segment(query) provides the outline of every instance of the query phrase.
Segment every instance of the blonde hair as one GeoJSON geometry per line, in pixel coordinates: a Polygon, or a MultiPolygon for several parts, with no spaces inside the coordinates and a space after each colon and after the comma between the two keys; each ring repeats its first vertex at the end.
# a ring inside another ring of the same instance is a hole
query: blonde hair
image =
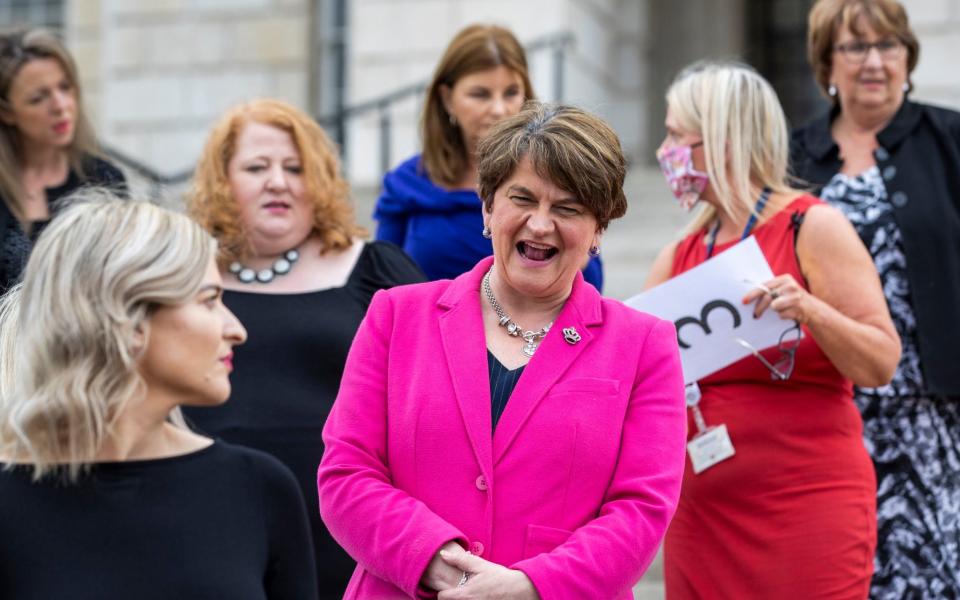
{"type": "MultiPolygon", "coordinates": [[[[111,425],[130,400],[146,391],[136,365],[139,354],[149,341],[149,319],[155,307],[184,304],[197,294],[216,248],[215,241],[187,217],[141,201],[121,201],[104,191],[83,191],[69,199],[70,203],[41,235],[26,266],[23,285],[10,292],[0,314],[0,348],[6,356],[0,363],[3,397],[0,403],[0,454],[32,464],[35,478],[60,469],[72,480],[93,460],[110,434],[111,425]],[[16,356],[10,356],[13,337],[17,346],[16,356]]],[[[175,410],[170,420],[182,426],[183,420],[175,410]]]]}
{"type": "MultiPolygon", "coordinates": [[[[745,208],[753,213],[756,189],[768,187],[774,192],[791,192],[787,172],[789,149],[789,133],[785,114],[771,85],[751,67],[733,62],[698,62],[682,70],[667,90],[666,101],[682,130],[698,134],[702,138],[707,172],[718,203],[724,211],[732,213],[745,208]]],[[[716,218],[716,208],[705,202],[687,231],[698,230],[716,218]]]]}
{"type": "MultiPolygon", "coordinates": [[[[77,113],[73,139],[66,150],[68,161],[72,169],[81,179],[85,177],[84,162],[89,156],[100,156],[93,133],[83,110],[83,102],[77,69],[73,58],[57,37],[47,30],[17,28],[0,32],[0,111],[12,111],[8,96],[11,86],[22,68],[30,61],[38,59],[54,59],[60,64],[76,95],[77,113]]],[[[25,194],[20,177],[22,165],[22,143],[18,129],[14,126],[0,121],[0,194],[15,217],[23,219],[22,200],[25,194]]]]}
{"type": "Polygon", "coordinates": [[[835,103],[838,98],[829,96],[830,76],[832,69],[835,43],[841,31],[845,29],[856,35],[862,35],[856,26],[862,17],[879,35],[896,37],[907,49],[907,72],[910,85],[909,77],[918,63],[920,50],[919,43],[909,23],[908,16],[902,4],[893,0],[819,0],[810,11],[808,21],[807,53],[809,62],[814,72],[815,79],[823,94],[835,103]]]}
{"type": "Polygon", "coordinates": [[[443,86],[453,87],[460,78],[503,65],[520,76],[522,82],[524,98],[528,100],[536,98],[529,77],[526,56],[522,46],[509,30],[495,25],[474,24],[461,30],[450,42],[437,66],[427,90],[427,95],[421,120],[422,151],[422,165],[431,180],[438,185],[453,186],[458,183],[468,163],[467,152],[459,126],[453,123],[443,104],[441,90],[443,86]]]}
{"type": "Polygon", "coordinates": [[[575,107],[531,101],[526,103],[520,113],[496,124],[478,146],[479,194],[489,212],[496,190],[513,174],[521,161],[527,158],[538,174],[562,189],[575,195],[597,220],[599,229],[604,230],[611,220],[623,216],[627,207],[623,186],[626,170],[626,163],[619,140],[610,126],[597,116],[575,107]]]}
{"type": "Polygon", "coordinates": [[[314,230],[323,243],[323,252],[344,250],[352,244],[355,236],[365,235],[365,231],[355,223],[353,208],[349,198],[349,186],[340,174],[340,165],[335,146],[318,124],[304,112],[285,102],[269,99],[259,99],[232,107],[213,128],[198,163],[187,202],[187,212],[220,243],[219,263],[222,268],[233,261],[247,257],[251,250],[229,182],[228,167],[236,151],[237,140],[246,125],[254,122],[274,127],[289,133],[300,156],[305,192],[313,206],[314,230]]]}

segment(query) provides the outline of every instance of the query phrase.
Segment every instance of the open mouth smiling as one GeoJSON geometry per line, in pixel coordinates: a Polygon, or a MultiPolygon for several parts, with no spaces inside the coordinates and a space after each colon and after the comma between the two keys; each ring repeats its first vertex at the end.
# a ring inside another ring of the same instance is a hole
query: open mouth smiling
{"type": "Polygon", "coordinates": [[[537,244],[521,241],[516,244],[516,247],[521,256],[534,261],[544,261],[548,260],[557,254],[560,251],[555,247],[549,245],[537,244]]]}

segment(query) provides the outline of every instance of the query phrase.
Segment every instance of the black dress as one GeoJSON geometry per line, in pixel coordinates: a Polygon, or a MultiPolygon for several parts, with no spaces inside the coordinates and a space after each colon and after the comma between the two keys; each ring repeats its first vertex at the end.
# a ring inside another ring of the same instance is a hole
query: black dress
{"type": "Polygon", "coordinates": [[[349,348],[374,293],[381,289],[426,280],[418,267],[394,244],[387,242],[366,243],[346,284],[342,287],[305,293],[271,294],[226,290],[223,300],[248,330],[248,341],[235,349],[231,399],[223,406],[212,408],[186,408],[184,412],[190,422],[206,434],[269,452],[278,458],[294,472],[307,503],[317,560],[318,583],[321,598],[341,598],[356,565],[328,533],[319,515],[316,473],[323,452],[322,429],[336,396],[349,348]]]}
{"type": "Polygon", "coordinates": [[[269,455],[216,441],[206,448],[185,455],[168,458],[95,464],[77,483],[69,484],[54,476],[33,483],[30,469],[22,466],[0,472],[0,598],[23,600],[66,598],[73,600],[165,600],[175,598],[198,600],[297,600],[315,598],[313,562],[303,501],[290,472],[269,455]]]}
{"type": "MultiPolygon", "coordinates": [[[[35,241],[50,220],[37,221],[33,223],[29,233],[24,231],[4,200],[0,204],[0,295],[19,281],[35,241]]],[[[73,168],[68,173],[67,179],[61,184],[52,188],[46,188],[46,197],[52,218],[59,208],[58,201],[84,186],[105,187],[125,196],[127,192],[126,182],[122,172],[108,162],[91,156],[86,162],[83,179],[73,168]]]]}

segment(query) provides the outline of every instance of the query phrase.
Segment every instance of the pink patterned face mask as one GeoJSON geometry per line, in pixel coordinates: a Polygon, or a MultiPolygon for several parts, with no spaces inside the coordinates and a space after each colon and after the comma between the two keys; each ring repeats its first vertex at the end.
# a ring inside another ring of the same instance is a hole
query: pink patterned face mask
{"type": "Polygon", "coordinates": [[[661,169],[674,195],[679,201],[682,208],[689,212],[699,200],[709,181],[708,175],[694,168],[692,158],[692,148],[703,143],[699,142],[693,146],[689,145],[674,146],[658,151],[657,156],[661,169]]]}

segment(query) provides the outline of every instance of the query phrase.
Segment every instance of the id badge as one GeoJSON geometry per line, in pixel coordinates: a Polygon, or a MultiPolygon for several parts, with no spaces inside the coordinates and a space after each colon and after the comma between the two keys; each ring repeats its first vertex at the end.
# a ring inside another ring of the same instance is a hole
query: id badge
{"type": "Polygon", "coordinates": [[[735,452],[725,424],[711,427],[700,433],[690,441],[687,445],[694,473],[698,474],[720,462],[734,456],[735,452]]]}

